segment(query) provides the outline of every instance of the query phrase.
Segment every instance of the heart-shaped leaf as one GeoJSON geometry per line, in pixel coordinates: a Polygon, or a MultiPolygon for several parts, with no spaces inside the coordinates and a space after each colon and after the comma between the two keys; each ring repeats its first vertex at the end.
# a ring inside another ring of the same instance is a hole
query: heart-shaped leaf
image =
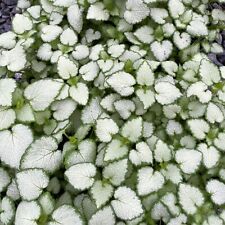
{"type": "Polygon", "coordinates": [[[128,0],[126,3],[126,10],[124,14],[124,17],[127,22],[131,24],[135,24],[140,22],[144,19],[149,15],[149,9],[147,5],[141,0],[128,0]]]}
{"type": "Polygon", "coordinates": [[[114,63],[113,60],[104,60],[106,61],[102,60],[98,60],[98,62],[97,62],[99,66],[99,67],[103,73],[108,71],[112,68],[114,63]]]}
{"type": "Polygon", "coordinates": [[[107,79],[107,83],[119,94],[122,96],[127,96],[131,95],[134,91],[134,90],[133,86],[136,82],[134,78],[131,74],[124,72],[117,72],[112,75],[107,79]]]}
{"type": "Polygon", "coordinates": [[[0,105],[3,106],[11,106],[12,104],[12,94],[14,91],[16,87],[16,83],[15,80],[9,78],[7,79],[1,79],[0,82],[0,94],[1,96],[0,101],[0,105]]]}
{"type": "Polygon", "coordinates": [[[91,193],[96,203],[97,207],[98,208],[99,208],[103,205],[110,199],[113,194],[113,186],[110,184],[102,182],[104,181],[99,180],[97,182],[96,180],[91,189],[91,193]]]}
{"type": "Polygon", "coordinates": [[[51,173],[53,172],[60,167],[61,161],[62,159],[61,152],[58,148],[58,144],[54,138],[50,137],[42,137],[39,139],[35,140],[35,142],[28,148],[21,161],[21,167],[22,169],[33,168],[39,168],[51,173]]]}
{"type": "Polygon", "coordinates": [[[15,47],[16,43],[16,34],[14,32],[10,31],[3,33],[0,35],[0,47],[6,49],[11,49],[15,47]]]}
{"type": "Polygon", "coordinates": [[[206,119],[211,123],[216,123],[214,122],[221,123],[224,119],[224,115],[220,108],[215,104],[210,102],[207,107],[206,114],[206,119]]]}
{"type": "Polygon", "coordinates": [[[194,173],[196,171],[200,164],[202,159],[202,154],[198,151],[190,149],[178,149],[180,150],[176,151],[175,158],[177,163],[181,164],[180,165],[181,170],[185,173],[190,174],[194,173]]]}
{"type": "Polygon", "coordinates": [[[180,0],[169,0],[168,3],[169,10],[172,17],[175,18],[179,18],[179,16],[183,14],[185,11],[185,7],[182,1],[180,0]]]}
{"type": "Polygon", "coordinates": [[[14,32],[18,34],[23,34],[23,33],[32,29],[32,20],[27,16],[19,14],[16,14],[14,18],[13,19],[12,24],[14,32]]]}
{"type": "Polygon", "coordinates": [[[31,105],[35,111],[42,111],[46,109],[54,100],[54,98],[58,95],[60,90],[62,87],[63,83],[52,79],[43,79],[38,81],[37,81],[27,86],[27,87],[24,92],[24,94],[27,100],[29,100],[31,105]]]}
{"type": "MultiPolygon", "coordinates": [[[[21,44],[17,44],[14,48],[8,51],[1,51],[0,56],[0,66],[7,66],[7,69],[13,72],[15,72],[23,70],[27,62],[26,58],[26,54],[24,49],[22,45],[21,44]]],[[[0,80],[4,80],[6,79],[2,79],[0,80]]]]}
{"type": "Polygon", "coordinates": [[[198,145],[198,149],[201,153],[202,151],[203,157],[203,162],[206,167],[207,168],[211,168],[215,166],[219,160],[220,156],[220,154],[218,150],[213,146],[208,147],[206,144],[203,143],[198,145]]]}
{"type": "Polygon", "coordinates": [[[85,105],[87,104],[89,96],[89,91],[87,85],[83,83],[80,82],[75,85],[77,86],[74,86],[70,87],[69,91],[71,98],[75,100],[78,104],[85,105]]]}
{"type": "Polygon", "coordinates": [[[127,159],[124,159],[122,160],[108,164],[104,169],[103,172],[103,176],[104,178],[109,180],[113,185],[118,186],[125,180],[125,176],[127,172],[127,168],[128,164],[127,163],[127,159]]]}
{"type": "Polygon", "coordinates": [[[69,167],[76,164],[83,163],[94,163],[95,158],[96,154],[96,145],[94,141],[87,139],[85,139],[79,143],[78,148],[77,150],[73,150],[70,152],[65,157],[65,161],[66,167],[69,167]]]}
{"type": "Polygon", "coordinates": [[[44,25],[41,30],[41,37],[44,42],[51,42],[55,40],[62,32],[63,30],[60,26],[56,25],[44,25]]]}
{"type": "Polygon", "coordinates": [[[180,135],[183,131],[182,125],[178,122],[174,120],[169,120],[167,124],[166,129],[167,134],[171,136],[176,135],[180,135]]]}
{"type": "Polygon", "coordinates": [[[151,27],[145,25],[137,29],[134,33],[135,36],[142,42],[146,44],[150,44],[154,39],[153,30],[151,27]]]}
{"type": "Polygon", "coordinates": [[[225,202],[225,184],[215,179],[212,179],[207,183],[206,188],[207,192],[211,194],[211,198],[215,204],[220,205],[224,204],[225,202]]]}
{"type": "Polygon", "coordinates": [[[174,85],[169,82],[165,82],[163,81],[161,82],[157,82],[155,85],[155,90],[157,93],[155,97],[158,102],[163,105],[167,104],[171,104],[172,103],[182,96],[182,95],[179,89],[174,85]]]}
{"type": "Polygon", "coordinates": [[[112,57],[117,58],[119,57],[124,53],[125,49],[125,45],[123,44],[116,44],[116,43],[114,44],[110,46],[109,45],[108,52],[112,57]]]}
{"type": "Polygon", "coordinates": [[[15,168],[19,168],[20,161],[23,154],[32,142],[33,138],[31,130],[26,126],[20,124],[14,125],[11,130],[11,131],[7,130],[1,131],[0,134],[0,157],[2,161],[10,166],[10,167],[15,168]]]}
{"type": "Polygon", "coordinates": [[[184,33],[180,33],[176,31],[173,36],[173,40],[175,44],[178,48],[179,49],[181,50],[187,48],[191,43],[191,37],[188,33],[182,32],[184,33]]]}
{"type": "Polygon", "coordinates": [[[181,183],[179,186],[178,194],[179,198],[179,202],[183,209],[186,213],[192,215],[197,211],[198,207],[202,206],[204,202],[204,198],[202,193],[199,190],[199,189],[188,184],[181,183]]]}
{"type": "Polygon", "coordinates": [[[161,169],[160,171],[164,176],[166,180],[170,180],[171,182],[175,184],[179,184],[182,180],[183,179],[181,173],[181,171],[176,165],[172,164],[168,164],[165,169],[161,169]]]}
{"type": "Polygon", "coordinates": [[[171,158],[171,150],[168,146],[167,144],[160,140],[158,140],[155,146],[154,153],[154,157],[156,161],[161,162],[166,162],[170,160],[171,158]]]}
{"type": "Polygon", "coordinates": [[[208,29],[206,25],[203,21],[199,19],[194,19],[196,20],[191,21],[187,27],[187,32],[193,36],[199,37],[208,35],[208,29]]]}
{"type": "Polygon", "coordinates": [[[173,48],[173,46],[171,42],[167,40],[165,40],[160,43],[161,42],[156,41],[151,44],[151,50],[156,59],[160,61],[164,61],[168,59],[172,52],[173,48]]]}
{"type": "Polygon", "coordinates": [[[91,81],[95,79],[98,75],[99,71],[99,67],[97,63],[95,62],[90,62],[84,65],[80,68],[79,72],[82,76],[82,78],[86,81],[91,81]]]}
{"type": "Polygon", "coordinates": [[[143,163],[148,163],[148,164],[153,162],[153,159],[152,152],[149,147],[145,142],[140,142],[136,144],[136,150],[131,150],[129,156],[130,161],[135,165],[137,166],[142,164],[143,163]]]}
{"type": "Polygon", "coordinates": [[[119,159],[126,155],[128,152],[128,148],[125,144],[124,146],[121,141],[116,139],[115,139],[111,141],[107,146],[105,150],[104,161],[111,161],[119,159]]]}
{"type": "Polygon", "coordinates": [[[154,93],[150,90],[148,90],[138,89],[136,92],[136,94],[140,100],[143,104],[144,105],[144,109],[148,109],[155,101],[155,97],[154,93]]]}
{"type": "Polygon", "coordinates": [[[64,56],[60,56],[58,61],[57,68],[59,76],[63,79],[70,79],[68,78],[73,77],[77,75],[78,71],[78,69],[75,63],[73,62],[68,58],[64,56]]]}
{"type": "Polygon", "coordinates": [[[109,19],[109,14],[107,10],[105,8],[103,3],[101,2],[97,2],[94,4],[90,5],[90,6],[87,13],[87,19],[92,19],[100,21],[105,21],[109,19]]]}
{"type": "Polygon", "coordinates": [[[84,108],[82,112],[81,119],[84,124],[91,124],[95,123],[98,118],[101,114],[102,113],[102,109],[100,105],[99,99],[97,98],[93,98],[95,99],[92,99],[88,105],[84,108]]]}
{"type": "MultiPolygon", "coordinates": [[[[64,30],[60,36],[60,42],[64,45],[73,47],[78,41],[78,39],[77,34],[70,28],[68,28],[64,30]]],[[[71,75],[75,74],[75,70],[72,74],[71,72],[71,75]]],[[[70,71],[72,72],[71,69],[70,71]]]]}
{"type": "Polygon", "coordinates": [[[106,118],[104,119],[98,119],[96,125],[96,134],[100,141],[105,142],[110,142],[112,138],[112,135],[114,135],[118,133],[119,129],[116,123],[111,119],[106,118]]]}
{"type": "Polygon", "coordinates": [[[174,119],[179,112],[181,111],[181,107],[175,104],[173,104],[169,105],[163,106],[163,112],[166,117],[166,118],[170,119],[174,119]]]}
{"type": "Polygon", "coordinates": [[[219,133],[218,135],[214,140],[214,144],[215,146],[223,151],[225,151],[225,133],[219,133]]]}
{"type": "Polygon", "coordinates": [[[63,121],[69,118],[76,108],[77,104],[71,99],[63,99],[65,100],[58,101],[53,103],[51,107],[52,110],[54,111],[53,116],[57,121],[63,121]]]}
{"type": "Polygon", "coordinates": [[[66,169],[65,175],[67,178],[70,184],[76,189],[80,190],[84,190],[89,188],[93,185],[94,181],[94,177],[96,173],[96,168],[93,164],[89,163],[79,163],[81,164],[77,164],[71,167],[67,170],[66,169]]]}
{"type": "Polygon", "coordinates": [[[83,225],[83,222],[80,215],[72,206],[68,205],[62,205],[54,211],[52,215],[52,220],[54,221],[49,222],[48,225],[53,225],[57,223],[59,224],[66,225],[83,225]]]}
{"type": "Polygon", "coordinates": [[[115,112],[115,110],[114,103],[118,100],[120,99],[120,95],[113,93],[114,94],[110,94],[104,97],[101,101],[101,103],[100,103],[103,108],[110,112],[115,112]]]}
{"type": "Polygon", "coordinates": [[[137,74],[137,83],[144,86],[144,85],[149,86],[153,85],[154,81],[154,74],[150,66],[147,62],[143,62],[139,68],[138,67],[137,74]]]}
{"type": "Polygon", "coordinates": [[[29,200],[27,201],[33,200],[37,198],[41,195],[43,189],[46,188],[49,182],[49,179],[46,173],[41,169],[29,169],[17,173],[16,175],[16,179],[18,186],[19,191],[21,196],[24,200],[29,200]]]}
{"type": "Polygon", "coordinates": [[[206,103],[210,101],[212,97],[212,94],[210,90],[208,90],[208,86],[204,83],[200,81],[198,82],[193,83],[195,84],[190,85],[188,89],[187,90],[187,97],[194,96],[196,96],[199,100],[202,103],[206,103]]]}
{"type": "Polygon", "coordinates": [[[212,84],[217,83],[221,80],[219,68],[213,63],[210,61],[206,59],[203,59],[201,62],[200,68],[199,73],[200,71],[200,77],[201,77],[203,82],[209,86],[210,85],[214,85],[212,84]]]}
{"type": "Polygon", "coordinates": [[[159,172],[158,171],[154,172],[154,170],[150,167],[144,167],[138,170],[138,182],[137,186],[138,194],[141,196],[143,196],[159,190],[163,185],[165,181],[163,175],[159,172]]]}
{"type": "Polygon", "coordinates": [[[107,206],[102,209],[98,211],[93,215],[89,221],[88,225],[114,225],[116,221],[115,218],[114,214],[111,208],[112,207],[107,206]]]}
{"type": "Polygon", "coordinates": [[[72,53],[73,58],[76,60],[81,60],[87,58],[89,54],[89,50],[88,46],[80,44],[77,44],[75,47],[73,52],[72,53]]]}
{"type": "Polygon", "coordinates": [[[38,220],[41,214],[41,208],[37,202],[35,201],[29,201],[31,202],[25,201],[21,201],[23,202],[20,202],[17,208],[16,212],[15,221],[15,225],[38,225],[37,219],[38,220]]]}
{"type": "Polygon", "coordinates": [[[123,100],[119,100],[114,102],[114,106],[116,110],[124,120],[129,118],[131,114],[131,113],[135,111],[135,106],[134,102],[130,100],[122,99],[123,100]]]}
{"type": "Polygon", "coordinates": [[[76,32],[79,33],[81,32],[83,25],[83,20],[82,13],[81,9],[80,9],[78,4],[74,4],[70,6],[67,10],[67,18],[69,23],[76,32]]]}
{"type": "Polygon", "coordinates": [[[167,207],[163,204],[161,202],[157,202],[159,203],[154,204],[152,209],[151,212],[151,217],[153,220],[157,220],[157,221],[161,220],[164,221],[168,221],[168,220],[170,217],[169,211],[167,207]]]}
{"type": "Polygon", "coordinates": [[[188,125],[191,131],[194,136],[195,137],[200,140],[203,140],[208,132],[209,132],[210,128],[208,123],[205,120],[201,119],[192,119],[188,121],[188,125]]]}
{"type": "Polygon", "coordinates": [[[30,15],[35,19],[39,19],[41,12],[41,6],[39,5],[35,5],[30,7],[27,9],[27,13],[28,11],[30,15]]]}
{"type": "Polygon", "coordinates": [[[78,195],[75,197],[74,202],[75,207],[77,208],[82,216],[88,220],[97,212],[97,208],[95,203],[93,199],[87,194],[81,193],[83,194],[78,195]]]}
{"type": "Polygon", "coordinates": [[[95,40],[97,40],[101,38],[101,33],[98,31],[96,31],[92,29],[88,29],[85,33],[85,37],[88,43],[90,43],[95,40]]]}
{"type": "Polygon", "coordinates": [[[10,198],[6,196],[7,197],[3,197],[1,201],[0,199],[0,223],[5,224],[12,224],[15,214],[15,207],[14,203],[10,198]]]}
{"type": "MultiPolygon", "coordinates": [[[[51,45],[47,43],[43,43],[45,44],[42,44],[39,48],[37,52],[37,56],[39,60],[40,59],[42,61],[47,61],[51,60],[52,62],[54,61],[54,63],[57,61],[54,56],[54,60],[53,59],[53,53],[51,45]]],[[[60,52],[56,52],[59,53],[56,55],[56,53],[55,54],[56,58],[58,59],[58,58],[61,54],[60,52]]]]}
{"type": "Polygon", "coordinates": [[[38,200],[40,204],[44,214],[47,215],[51,215],[54,209],[55,205],[55,200],[52,195],[48,192],[44,192],[39,198],[38,200]]]}
{"type": "Polygon", "coordinates": [[[126,122],[123,126],[121,132],[122,136],[126,138],[130,141],[133,142],[137,142],[142,133],[143,125],[142,121],[143,122],[141,117],[138,117],[126,122]]]}
{"type": "Polygon", "coordinates": [[[20,108],[15,110],[16,112],[16,116],[17,120],[21,121],[22,122],[33,122],[35,120],[34,113],[31,106],[29,105],[31,104],[26,104],[24,105],[20,108]]]}
{"type": "MultiPolygon", "coordinates": [[[[188,105],[189,113],[190,117],[194,118],[198,118],[203,116],[206,110],[206,105],[204,105],[200,103],[197,101],[192,101],[194,102],[190,102],[188,105]]],[[[180,124],[181,131],[182,133],[182,128],[180,124]]],[[[173,121],[175,120],[170,120],[173,121]]]]}
{"type": "Polygon", "coordinates": [[[161,202],[168,207],[169,211],[174,215],[179,215],[180,213],[180,209],[177,205],[177,199],[176,195],[170,192],[171,193],[167,193],[162,197],[161,202]]]}
{"type": "Polygon", "coordinates": [[[150,13],[150,15],[152,19],[153,20],[157,23],[160,24],[164,24],[166,23],[166,19],[167,19],[169,15],[167,10],[162,8],[151,8],[150,13]]]}
{"type": "Polygon", "coordinates": [[[16,114],[15,114],[14,110],[5,108],[6,107],[0,107],[0,130],[7,129],[14,123],[16,118],[16,114]]]}
{"type": "Polygon", "coordinates": [[[174,77],[176,76],[176,72],[178,71],[178,66],[176,62],[172,61],[165,61],[161,63],[162,68],[166,71],[165,72],[174,77]]]}
{"type": "Polygon", "coordinates": [[[135,218],[139,216],[143,213],[143,209],[141,203],[141,202],[134,191],[129,188],[125,186],[121,186],[115,191],[114,196],[115,200],[113,200],[112,199],[111,204],[117,216],[118,217],[124,220],[130,220],[135,218]]]}

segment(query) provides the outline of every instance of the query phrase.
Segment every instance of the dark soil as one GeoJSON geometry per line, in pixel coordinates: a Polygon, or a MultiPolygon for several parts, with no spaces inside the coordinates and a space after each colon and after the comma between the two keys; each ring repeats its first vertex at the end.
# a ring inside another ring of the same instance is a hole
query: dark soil
{"type": "Polygon", "coordinates": [[[17,4],[17,0],[0,0],[0,33],[6,32],[12,29],[11,23],[12,19],[15,14],[19,12],[17,10],[16,8],[17,4]]]}

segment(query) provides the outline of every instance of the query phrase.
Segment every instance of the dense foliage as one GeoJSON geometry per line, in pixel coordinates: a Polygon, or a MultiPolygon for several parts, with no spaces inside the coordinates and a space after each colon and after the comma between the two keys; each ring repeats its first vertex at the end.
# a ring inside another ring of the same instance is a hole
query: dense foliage
{"type": "Polygon", "coordinates": [[[18,7],[23,14],[16,14],[12,23],[12,30],[0,35],[0,76],[5,77],[0,80],[0,212],[0,224],[31,225],[83,225],[152,225],[157,224],[180,225],[184,224],[197,225],[221,225],[225,223],[225,105],[225,68],[222,64],[216,65],[208,59],[208,53],[220,54],[224,51],[219,42],[214,41],[223,27],[225,15],[221,7],[209,8],[208,0],[101,0],[18,0],[18,7]]]}

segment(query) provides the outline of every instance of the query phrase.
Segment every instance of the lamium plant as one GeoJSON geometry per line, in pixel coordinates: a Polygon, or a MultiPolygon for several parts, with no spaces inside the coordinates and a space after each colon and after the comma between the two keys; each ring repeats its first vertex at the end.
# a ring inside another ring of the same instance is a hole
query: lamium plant
{"type": "Polygon", "coordinates": [[[225,16],[223,8],[215,7],[210,9],[211,1],[206,0],[31,0],[19,0],[17,8],[23,13],[15,15],[12,22],[12,30],[0,35],[0,118],[0,225],[152,225],[161,224],[174,225],[225,225],[225,68],[222,64],[216,65],[209,59],[208,54],[219,54],[224,51],[217,39],[224,26],[225,16]]]}

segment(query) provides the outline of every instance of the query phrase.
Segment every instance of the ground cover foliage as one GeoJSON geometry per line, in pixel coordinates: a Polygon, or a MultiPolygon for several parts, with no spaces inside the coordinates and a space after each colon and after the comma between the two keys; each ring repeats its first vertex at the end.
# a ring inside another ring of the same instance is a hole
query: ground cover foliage
{"type": "Polygon", "coordinates": [[[208,0],[114,0],[18,0],[18,10],[23,13],[15,15],[12,22],[12,30],[0,35],[0,139],[0,194],[0,224],[33,225],[84,225],[152,225],[157,224],[180,225],[184,224],[197,225],[221,225],[225,223],[225,168],[224,164],[225,138],[225,88],[224,84],[225,66],[214,57],[224,51],[218,38],[224,26],[225,15],[222,7],[212,6],[208,0]],[[214,56],[213,63],[207,56],[214,56]]]}

